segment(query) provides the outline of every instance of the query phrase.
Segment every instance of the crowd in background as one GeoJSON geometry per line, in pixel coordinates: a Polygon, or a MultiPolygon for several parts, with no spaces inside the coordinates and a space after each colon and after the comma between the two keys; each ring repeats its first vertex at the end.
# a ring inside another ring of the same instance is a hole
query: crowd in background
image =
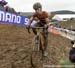
{"type": "Polygon", "coordinates": [[[15,12],[14,8],[11,7],[7,4],[9,3],[4,0],[0,0],[0,10],[7,11],[7,12],[16,13],[16,10],[15,12]]]}

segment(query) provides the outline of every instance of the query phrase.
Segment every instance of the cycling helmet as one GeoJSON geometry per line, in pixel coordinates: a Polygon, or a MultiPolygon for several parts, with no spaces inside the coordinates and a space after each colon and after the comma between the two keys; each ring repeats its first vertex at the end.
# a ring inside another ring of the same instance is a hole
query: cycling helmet
{"type": "Polygon", "coordinates": [[[37,2],[37,4],[36,2],[33,6],[33,9],[36,10],[39,8],[42,8],[42,5],[41,4],[37,2]]]}

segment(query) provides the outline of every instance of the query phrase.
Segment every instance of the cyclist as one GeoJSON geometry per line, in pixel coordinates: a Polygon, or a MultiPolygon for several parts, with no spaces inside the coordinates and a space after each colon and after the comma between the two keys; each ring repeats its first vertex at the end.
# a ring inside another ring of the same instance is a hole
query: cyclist
{"type": "MultiPolygon", "coordinates": [[[[33,8],[35,11],[31,17],[28,23],[28,27],[29,29],[33,20],[38,20],[37,24],[35,21],[36,24],[33,25],[33,27],[39,26],[42,27],[40,26],[44,27],[42,26],[47,25],[47,27],[49,27],[51,23],[50,24],[49,16],[47,12],[42,10],[42,5],[38,2],[36,3],[34,3],[33,8]]],[[[47,50],[46,52],[47,46],[46,44],[44,47],[44,56],[48,55],[47,54],[47,50]]],[[[32,29],[34,34],[37,35],[37,31],[33,28],[32,29]]]]}

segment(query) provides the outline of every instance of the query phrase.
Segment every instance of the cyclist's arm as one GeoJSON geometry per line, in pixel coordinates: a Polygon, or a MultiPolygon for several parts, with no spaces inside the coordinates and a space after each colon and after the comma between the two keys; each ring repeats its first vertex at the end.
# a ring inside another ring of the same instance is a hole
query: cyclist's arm
{"type": "Polygon", "coordinates": [[[35,14],[34,12],[30,19],[28,23],[30,26],[33,20],[36,16],[36,12],[35,14]]]}
{"type": "Polygon", "coordinates": [[[28,24],[31,25],[32,21],[33,21],[33,17],[32,16],[29,20],[28,24]]]}
{"type": "Polygon", "coordinates": [[[33,17],[31,17],[28,22],[28,27],[27,25],[28,33],[30,33],[30,26],[33,20],[33,17]]]}
{"type": "Polygon", "coordinates": [[[49,25],[51,24],[49,18],[47,18],[45,19],[47,26],[51,26],[49,25]]]}

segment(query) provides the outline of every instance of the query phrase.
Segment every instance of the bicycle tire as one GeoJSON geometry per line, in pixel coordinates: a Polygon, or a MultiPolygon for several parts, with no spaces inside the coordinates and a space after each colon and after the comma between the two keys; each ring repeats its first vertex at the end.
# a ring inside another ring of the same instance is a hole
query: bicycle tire
{"type": "Polygon", "coordinates": [[[38,65],[43,58],[44,56],[44,45],[48,44],[47,43],[47,39],[46,41],[44,37],[42,34],[37,35],[38,37],[38,44],[35,43],[35,37],[34,40],[31,42],[33,42],[32,45],[33,45],[33,49],[31,55],[31,66],[34,67],[38,67],[38,65]]]}
{"type": "MultiPolygon", "coordinates": [[[[40,49],[41,41],[40,36],[38,36],[38,43],[37,45],[34,41],[33,44],[33,49],[31,55],[31,66],[34,67],[38,67],[38,65],[42,57],[42,52],[41,54],[40,49]]],[[[35,39],[34,38],[34,40],[35,40],[35,39]]]]}
{"type": "Polygon", "coordinates": [[[35,51],[33,51],[31,55],[31,66],[34,67],[38,67],[41,61],[41,57],[39,52],[35,51]]]}

